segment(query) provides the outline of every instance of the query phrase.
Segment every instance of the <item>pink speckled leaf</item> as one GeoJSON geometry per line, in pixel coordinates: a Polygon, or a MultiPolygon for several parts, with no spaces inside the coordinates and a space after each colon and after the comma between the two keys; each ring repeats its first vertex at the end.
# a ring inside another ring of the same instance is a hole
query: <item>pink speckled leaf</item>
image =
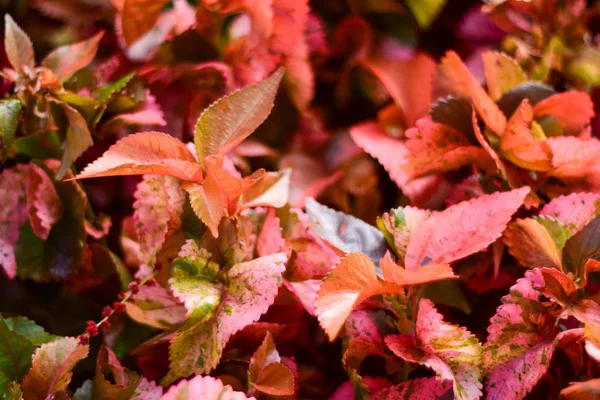
{"type": "Polygon", "coordinates": [[[273,302],[278,291],[287,258],[284,253],[278,253],[235,265],[228,271],[229,286],[223,294],[221,303],[210,320],[187,326],[177,332],[170,346],[170,371],[164,379],[164,383],[170,383],[179,378],[186,377],[194,373],[198,374],[209,373],[219,362],[223,349],[231,335],[258,319],[269,307],[273,302]]]}
{"type": "Polygon", "coordinates": [[[600,140],[593,138],[585,139],[578,137],[552,137],[546,140],[552,150],[553,156],[552,164],[554,168],[547,173],[550,176],[558,178],[568,184],[571,192],[579,191],[582,192],[596,192],[600,191],[600,166],[597,160],[600,156],[600,140]]]}
{"type": "Polygon", "coordinates": [[[479,381],[481,377],[482,347],[477,338],[464,328],[444,322],[442,315],[438,313],[433,304],[430,300],[422,298],[419,303],[419,308],[414,336],[402,335],[403,334],[386,336],[385,341],[389,348],[398,356],[408,361],[424,364],[436,371],[438,378],[452,380],[455,398],[461,400],[472,400],[480,398],[482,385],[479,381]]]}
{"type": "Polygon", "coordinates": [[[80,179],[107,176],[155,174],[156,175],[166,175],[193,182],[202,182],[202,169],[193,155],[182,142],[166,134],[158,132],[143,132],[127,136],[112,146],[98,159],[89,165],[73,179],[80,179]]]}
{"type": "Polygon", "coordinates": [[[536,104],[533,108],[533,112],[536,118],[547,116],[551,116],[557,120],[561,125],[566,135],[577,135],[590,123],[591,119],[594,115],[594,105],[589,95],[585,92],[569,91],[550,96],[536,104]]]}
{"type": "Polygon", "coordinates": [[[580,230],[597,215],[600,214],[600,194],[590,193],[574,193],[566,196],[562,196],[552,200],[541,209],[540,215],[552,217],[560,221],[573,233],[580,230]]]}
{"type": "Polygon", "coordinates": [[[139,323],[160,329],[170,329],[183,323],[185,319],[186,309],[180,302],[163,287],[158,285],[150,287],[145,285],[140,288],[139,293],[132,296],[132,301],[126,302],[126,310],[128,315],[134,320],[139,323]]]}
{"type": "Polygon", "coordinates": [[[135,195],[136,201],[134,205],[134,220],[141,251],[147,262],[152,263],[156,254],[164,242],[168,232],[178,229],[181,223],[180,217],[185,199],[185,194],[176,179],[165,176],[153,176],[147,175],[138,185],[135,195]]]}
{"type": "Polygon", "coordinates": [[[0,265],[4,270],[8,277],[12,279],[16,276],[17,268],[14,252],[19,236],[21,227],[27,219],[28,215],[27,198],[26,193],[28,177],[30,172],[30,167],[25,164],[18,164],[12,168],[3,170],[0,176],[0,200],[3,206],[0,209],[0,265]]]}
{"type": "Polygon", "coordinates": [[[55,187],[52,180],[42,168],[34,164],[31,164],[28,184],[27,189],[27,202],[30,224],[35,234],[42,239],[47,239],[52,227],[62,216],[64,211],[62,202],[56,191],[55,187]]]}
{"type": "Polygon", "coordinates": [[[460,259],[484,249],[500,237],[514,213],[519,209],[530,190],[527,186],[516,190],[486,195],[453,206],[433,215],[418,229],[413,232],[407,248],[405,263],[406,269],[415,270],[422,266],[433,263],[447,263],[460,259]]]}
{"type": "Polygon", "coordinates": [[[566,297],[557,292],[561,291],[561,284],[542,272],[546,272],[565,275],[554,269],[542,270],[535,269],[526,272],[525,277],[519,280],[511,287],[509,295],[503,297],[502,302],[488,328],[489,336],[484,347],[483,364],[487,377],[486,389],[489,398],[509,398],[519,400],[525,397],[533,388],[548,369],[555,349],[563,337],[582,334],[577,328],[561,332],[555,323],[556,313],[550,303],[540,303],[539,298],[543,291],[546,296],[553,298],[566,297]]]}
{"type": "Polygon", "coordinates": [[[371,400],[403,400],[407,399],[422,400],[436,400],[444,398],[452,391],[452,380],[440,380],[434,377],[426,378],[413,379],[382,390],[375,393],[371,400]]]}
{"type": "Polygon", "coordinates": [[[242,392],[234,391],[231,386],[223,384],[222,380],[208,376],[197,376],[189,380],[183,380],[176,385],[170,388],[167,393],[162,396],[160,400],[199,400],[203,399],[208,400],[216,399],[223,400],[255,400],[255,397],[248,397],[242,392]]]}
{"type": "MultiPolygon", "coordinates": [[[[367,390],[371,393],[377,393],[389,387],[390,387],[391,383],[386,379],[379,377],[375,377],[367,376],[362,379],[361,384],[365,386],[367,390]]],[[[346,400],[355,398],[355,389],[354,385],[352,381],[348,381],[337,388],[329,400],[346,400]]]]}

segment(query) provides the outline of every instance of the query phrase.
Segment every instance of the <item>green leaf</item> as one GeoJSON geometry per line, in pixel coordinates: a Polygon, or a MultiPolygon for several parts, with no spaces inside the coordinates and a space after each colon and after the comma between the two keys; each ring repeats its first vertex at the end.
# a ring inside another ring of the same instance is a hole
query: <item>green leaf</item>
{"type": "Polygon", "coordinates": [[[207,156],[216,154],[224,155],[239,144],[264,122],[273,107],[275,97],[284,72],[282,67],[267,79],[237,91],[218,100],[207,108],[199,118],[195,130],[195,142],[199,160],[203,160],[207,156]]]}
{"type": "Polygon", "coordinates": [[[581,277],[584,272],[584,266],[588,259],[592,258],[596,259],[600,258],[600,215],[597,216],[567,241],[563,250],[563,262],[565,272],[573,272],[576,276],[581,277]]]}
{"type": "Polygon", "coordinates": [[[135,77],[136,73],[135,72],[131,72],[118,80],[114,82],[104,86],[99,89],[97,101],[106,103],[110,100],[114,94],[119,92],[123,90],[131,80],[135,77]]]}
{"type": "Polygon", "coordinates": [[[35,347],[60,338],[59,336],[49,334],[40,326],[28,318],[19,316],[20,317],[9,318],[3,319],[9,329],[27,338],[35,347]]]}
{"type": "Polygon", "coordinates": [[[32,343],[24,336],[10,329],[8,325],[4,319],[0,317],[0,395],[4,395],[8,393],[7,388],[11,381],[20,381],[27,373],[31,367],[32,359],[32,355],[36,346],[32,343]]]}
{"type": "Polygon", "coordinates": [[[56,174],[56,180],[62,180],[74,161],[87,149],[93,144],[93,141],[87,123],[81,114],[76,109],[64,103],[63,102],[62,107],[69,121],[64,147],[64,151],[60,168],[56,174]]]}
{"type": "Polygon", "coordinates": [[[20,385],[16,382],[11,382],[8,387],[7,390],[5,397],[6,400],[23,400],[23,394],[20,385]]]}
{"type": "Polygon", "coordinates": [[[0,102],[0,164],[4,162],[8,154],[8,152],[14,140],[19,121],[19,117],[21,110],[21,104],[19,100],[13,99],[9,99],[0,102]]]}
{"type": "Polygon", "coordinates": [[[413,14],[419,25],[423,29],[427,30],[446,4],[446,0],[405,0],[406,4],[413,14]]]}
{"type": "Polygon", "coordinates": [[[441,304],[455,308],[468,315],[472,312],[471,307],[464,295],[462,288],[457,280],[447,279],[435,282],[432,282],[422,286],[419,291],[419,296],[426,298],[438,304],[441,304]]]}

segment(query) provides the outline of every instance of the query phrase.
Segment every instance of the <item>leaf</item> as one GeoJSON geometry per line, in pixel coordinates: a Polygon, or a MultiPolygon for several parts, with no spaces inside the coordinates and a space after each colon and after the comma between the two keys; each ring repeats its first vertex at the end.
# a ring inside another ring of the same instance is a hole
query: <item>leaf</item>
{"type": "Polygon", "coordinates": [[[5,391],[10,381],[19,381],[24,377],[31,366],[31,357],[35,349],[35,345],[24,336],[16,331],[11,329],[6,320],[0,317],[0,394],[5,394],[5,391]]]}
{"type": "Polygon", "coordinates": [[[481,376],[480,368],[482,360],[482,347],[477,338],[464,328],[444,322],[442,315],[437,312],[432,302],[426,299],[420,299],[417,317],[415,336],[411,338],[407,335],[390,335],[385,338],[385,342],[393,353],[408,361],[424,364],[435,370],[439,378],[453,380],[455,399],[478,399],[481,395],[482,385],[479,381],[481,376]]]}
{"type": "Polygon", "coordinates": [[[556,119],[561,125],[566,135],[579,135],[584,128],[590,123],[591,119],[594,115],[594,106],[590,97],[587,93],[575,91],[569,91],[550,96],[536,104],[533,108],[533,112],[536,118],[544,116],[550,116],[556,119]]]}
{"type": "Polygon", "coordinates": [[[258,182],[248,189],[241,199],[241,208],[245,209],[263,206],[278,208],[283,207],[288,202],[290,187],[290,181],[292,170],[288,168],[282,171],[276,172],[267,172],[258,182]]]}
{"type": "Polygon", "coordinates": [[[554,137],[547,140],[548,145],[551,147],[553,155],[552,163],[554,168],[548,172],[549,176],[555,177],[560,179],[571,186],[571,191],[589,191],[596,192],[600,186],[598,178],[600,175],[597,160],[600,155],[600,142],[597,138],[585,139],[574,137],[554,137]]]}
{"type": "Polygon", "coordinates": [[[17,271],[17,266],[15,256],[15,248],[19,239],[21,226],[27,221],[26,188],[27,181],[29,174],[29,166],[26,164],[18,164],[10,169],[4,169],[0,175],[0,203],[4,206],[0,208],[0,264],[9,278],[15,278],[17,271]]]}
{"type": "MultiPolygon", "coordinates": [[[[484,348],[483,360],[484,370],[487,376],[486,390],[490,398],[512,398],[520,400],[535,386],[537,382],[546,372],[552,359],[555,348],[559,345],[562,338],[580,334],[578,329],[572,329],[560,333],[554,322],[555,315],[551,306],[540,302],[540,292],[534,288],[534,284],[543,289],[546,284],[540,269],[526,271],[525,278],[519,279],[515,285],[511,287],[509,295],[503,297],[502,302],[488,328],[489,335],[484,348]]],[[[547,270],[559,274],[558,270],[547,270]]]]}
{"type": "Polygon", "coordinates": [[[420,400],[436,400],[446,398],[452,390],[452,380],[440,380],[434,377],[424,378],[412,379],[407,381],[379,391],[374,394],[371,400],[400,400],[412,398],[420,400]]]}
{"type": "Polygon", "coordinates": [[[406,131],[407,140],[406,145],[410,153],[406,158],[406,162],[403,166],[412,177],[419,177],[428,174],[438,174],[458,169],[463,166],[475,164],[486,170],[494,170],[494,164],[485,151],[479,147],[470,145],[469,140],[461,133],[448,126],[437,123],[426,117],[417,121],[417,126],[406,131]]]}
{"type": "Polygon", "coordinates": [[[7,318],[3,320],[9,330],[13,331],[23,336],[35,346],[38,346],[60,338],[61,337],[49,334],[40,326],[33,321],[28,319],[29,318],[18,316],[20,317],[7,318]]]}
{"type": "Polygon", "coordinates": [[[250,384],[260,392],[275,396],[289,396],[294,394],[295,388],[294,377],[291,370],[281,363],[281,359],[277,351],[271,334],[267,332],[264,341],[254,353],[250,361],[248,372],[250,380],[250,384]]]}
{"type": "Polygon", "coordinates": [[[501,136],[504,131],[506,124],[506,118],[502,112],[477,81],[471,74],[458,55],[453,51],[448,51],[439,64],[433,82],[433,98],[443,97],[449,94],[457,95],[469,99],[479,115],[490,129],[495,133],[501,136]]]}
{"type": "Polygon", "coordinates": [[[588,259],[594,258],[597,259],[600,254],[600,216],[596,216],[581,230],[572,236],[566,243],[563,252],[563,261],[565,271],[574,273],[578,277],[583,278],[584,266],[588,259]]]}
{"type": "Polygon", "coordinates": [[[64,150],[61,165],[59,169],[56,173],[56,180],[62,180],[67,172],[71,167],[74,161],[86,150],[93,144],[93,141],[86,121],[78,111],[65,103],[61,103],[61,105],[69,122],[65,142],[63,146],[64,150]]]}
{"type": "Polygon", "coordinates": [[[462,202],[433,215],[417,230],[411,236],[406,255],[405,265],[408,270],[415,270],[422,266],[433,263],[447,263],[460,259],[484,249],[493,242],[500,237],[511,217],[521,206],[530,189],[525,187],[507,192],[497,193],[481,196],[466,202],[462,202]]]}
{"type": "Polygon", "coordinates": [[[6,160],[11,146],[14,140],[16,132],[18,127],[21,110],[21,102],[16,99],[7,99],[0,102],[0,164],[6,160]]]}
{"type": "Polygon", "coordinates": [[[580,400],[595,399],[600,396],[600,379],[596,378],[581,382],[571,382],[567,388],[561,390],[560,395],[566,400],[580,400]]]}
{"type": "Polygon", "coordinates": [[[415,271],[408,270],[393,262],[388,251],[385,255],[381,260],[380,265],[384,279],[387,282],[393,283],[400,286],[419,285],[440,280],[452,278],[458,278],[453,272],[452,268],[447,264],[432,264],[424,266],[415,271]]]}
{"type": "Polygon", "coordinates": [[[9,61],[13,68],[19,72],[24,71],[26,66],[32,72],[35,67],[35,59],[33,46],[31,41],[27,34],[18,26],[9,14],[5,14],[4,18],[5,22],[4,48],[9,61]]]}
{"type": "Polygon", "coordinates": [[[171,232],[177,231],[181,225],[181,216],[186,199],[184,193],[176,179],[166,176],[145,176],[142,182],[138,184],[135,194],[134,211],[134,217],[136,231],[142,254],[149,265],[153,265],[157,254],[171,232]]]}
{"type": "Polygon", "coordinates": [[[30,224],[35,234],[42,239],[47,239],[52,227],[62,216],[64,211],[62,202],[51,179],[43,169],[35,164],[31,164],[30,169],[29,180],[27,188],[27,204],[30,224]]]}
{"type": "Polygon", "coordinates": [[[208,321],[214,314],[221,302],[223,293],[223,285],[218,281],[217,277],[219,270],[219,265],[199,256],[181,256],[174,261],[170,279],[169,280],[174,296],[178,298],[184,305],[186,309],[186,320],[182,328],[185,329],[195,324],[208,321]]]}
{"type": "Polygon", "coordinates": [[[515,60],[503,53],[488,51],[482,54],[483,61],[488,92],[493,100],[497,101],[504,93],[508,92],[527,80],[526,74],[515,60]]]}
{"type": "Polygon", "coordinates": [[[198,374],[207,373],[215,367],[220,360],[223,349],[231,335],[258,319],[267,310],[274,300],[281,282],[281,275],[285,269],[284,263],[288,260],[284,252],[259,258],[252,261],[236,264],[228,272],[229,285],[223,294],[221,302],[213,317],[208,321],[198,323],[186,329],[177,332],[170,346],[170,370],[167,376],[163,379],[163,383],[167,384],[181,377],[187,377],[193,373],[198,374]]]}
{"type": "MultiPolygon", "coordinates": [[[[411,60],[403,61],[385,58],[381,58],[371,59],[363,62],[363,65],[376,75],[386,88],[394,100],[395,104],[400,107],[406,119],[405,123],[407,127],[413,126],[417,119],[423,117],[429,108],[431,101],[431,82],[433,74],[435,70],[435,62],[427,54],[419,52],[411,60]]],[[[442,4],[446,0],[441,0],[442,4]]]]}
{"type": "Polygon", "coordinates": [[[196,125],[194,139],[196,146],[199,160],[203,160],[206,156],[215,155],[224,155],[234,148],[259,127],[269,115],[273,106],[278,87],[284,73],[284,69],[279,69],[267,79],[223,97],[212,104],[201,114],[196,125]]]}
{"type": "Polygon", "coordinates": [[[533,136],[530,127],[533,117],[532,110],[527,99],[524,99],[518,109],[511,117],[506,125],[506,129],[500,139],[500,149],[503,156],[516,165],[522,168],[537,171],[546,171],[552,168],[552,154],[551,149],[545,141],[538,141],[533,136]]]}
{"type": "Polygon", "coordinates": [[[132,296],[132,300],[125,303],[127,313],[129,317],[139,323],[160,329],[171,329],[182,324],[185,320],[186,308],[164,288],[158,285],[152,287],[144,286],[140,287],[139,293],[132,296]]]}
{"type": "Polygon", "coordinates": [[[227,197],[220,188],[213,175],[206,179],[202,185],[194,184],[185,185],[184,188],[188,193],[190,197],[190,203],[194,212],[198,217],[210,230],[213,237],[218,238],[219,234],[218,227],[221,220],[225,215],[227,204],[227,197]]]}
{"type": "Polygon", "coordinates": [[[503,241],[508,247],[510,254],[518,260],[521,265],[530,268],[555,268],[562,271],[562,250],[566,241],[571,234],[561,222],[550,218],[528,218],[526,219],[518,219],[510,223],[504,233],[503,241]]]}
{"type": "Polygon", "coordinates": [[[122,33],[127,45],[130,46],[147,33],[153,27],[165,5],[168,3],[168,0],[124,0],[120,15],[116,18],[120,18],[122,33]]]}
{"type": "Polygon", "coordinates": [[[98,159],[89,165],[78,175],[73,179],[80,179],[107,176],[155,174],[153,175],[165,175],[192,182],[202,182],[202,169],[192,154],[182,142],[166,134],[158,132],[144,132],[126,136],[112,146],[98,159]]]}
{"type": "Polygon", "coordinates": [[[594,217],[600,213],[600,194],[584,193],[574,193],[566,196],[561,196],[552,200],[541,209],[539,215],[542,216],[548,216],[558,220],[569,229],[572,234],[582,229],[594,217]]]}
{"type": "Polygon", "coordinates": [[[92,398],[96,400],[122,399],[139,400],[159,400],[163,392],[162,388],[154,383],[139,375],[135,372],[123,367],[112,350],[103,345],[98,353],[96,364],[96,371],[93,382],[92,394],[92,398]],[[114,383],[110,382],[106,377],[108,375],[113,377],[114,383]]]}
{"type": "Polygon", "coordinates": [[[389,246],[393,248],[400,264],[404,266],[406,251],[412,232],[425,222],[432,212],[428,210],[423,210],[411,206],[407,207],[401,207],[390,211],[390,213],[386,213],[376,221],[379,228],[384,234],[389,246]]]}
{"type": "Polygon", "coordinates": [[[48,68],[55,74],[58,79],[63,79],[85,67],[93,60],[97,52],[99,43],[105,32],[99,32],[91,38],[76,43],[59,47],[48,54],[41,63],[41,66],[48,68]]]}
{"type": "Polygon", "coordinates": [[[419,25],[422,29],[427,30],[438,15],[440,14],[446,3],[446,0],[406,0],[406,4],[411,11],[417,21],[419,25]]]}
{"type": "Polygon", "coordinates": [[[78,339],[70,337],[66,337],[49,343],[45,344],[38,348],[33,356],[31,369],[23,381],[22,386],[24,397],[28,399],[45,399],[62,392],[66,391],[72,375],[71,371],[76,363],[88,356],[89,346],[79,344],[78,339]]]}
{"type": "Polygon", "coordinates": [[[247,400],[245,399],[255,400],[254,396],[249,398],[244,393],[235,391],[228,385],[224,386],[221,380],[208,376],[197,376],[190,380],[183,380],[176,385],[170,388],[168,392],[160,400],[190,400],[203,399],[236,400],[247,400]]]}
{"type": "Polygon", "coordinates": [[[306,211],[311,222],[311,231],[316,235],[338,249],[345,253],[360,252],[369,257],[374,263],[378,264],[380,258],[384,256],[385,252],[385,241],[381,232],[376,228],[357,218],[329,208],[320,204],[313,199],[306,198],[306,211]]]}
{"type": "Polygon", "coordinates": [[[368,298],[380,294],[388,293],[386,289],[378,280],[373,262],[363,253],[354,252],[343,257],[323,281],[317,296],[316,311],[320,325],[326,333],[331,341],[335,339],[347,318],[355,307],[368,298]]]}

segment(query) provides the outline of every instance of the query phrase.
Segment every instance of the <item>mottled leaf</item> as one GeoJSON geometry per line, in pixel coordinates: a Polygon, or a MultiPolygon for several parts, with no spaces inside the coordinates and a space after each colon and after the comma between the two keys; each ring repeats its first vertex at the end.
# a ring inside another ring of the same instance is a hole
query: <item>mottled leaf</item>
{"type": "Polygon", "coordinates": [[[376,392],[371,400],[400,400],[407,399],[430,400],[447,399],[449,395],[454,397],[453,390],[453,385],[451,380],[440,380],[434,377],[424,378],[412,379],[386,389],[376,392]]]}
{"type": "Polygon", "coordinates": [[[78,338],[66,337],[49,343],[45,344],[38,348],[33,356],[31,369],[21,384],[25,398],[38,399],[45,399],[62,392],[66,391],[72,375],[71,371],[79,361],[83,359],[88,355],[89,346],[79,344],[78,338]]]}
{"type": "Polygon", "coordinates": [[[439,378],[453,381],[455,399],[478,399],[481,395],[482,384],[480,382],[481,374],[480,369],[482,361],[482,347],[477,338],[464,328],[447,323],[434,307],[432,302],[426,299],[420,299],[415,332],[413,337],[406,335],[390,335],[385,338],[386,344],[396,355],[408,361],[424,364],[435,370],[439,378]]]}
{"type": "Polygon", "coordinates": [[[600,213],[600,194],[586,193],[575,193],[565,196],[561,196],[552,200],[541,209],[539,214],[542,216],[547,216],[558,220],[569,229],[571,233],[575,233],[580,230],[594,217],[600,213]]]}
{"type": "Polygon", "coordinates": [[[222,380],[208,376],[197,376],[189,380],[183,380],[176,385],[170,388],[161,398],[161,400],[196,400],[200,399],[239,400],[255,400],[255,397],[248,397],[242,392],[234,391],[231,386],[223,384],[222,380]]]}
{"type": "Polygon", "coordinates": [[[145,285],[140,288],[139,293],[133,295],[131,301],[125,302],[127,314],[134,320],[139,323],[160,329],[171,329],[182,324],[185,320],[186,308],[164,288],[160,286],[149,287],[145,285]]]}

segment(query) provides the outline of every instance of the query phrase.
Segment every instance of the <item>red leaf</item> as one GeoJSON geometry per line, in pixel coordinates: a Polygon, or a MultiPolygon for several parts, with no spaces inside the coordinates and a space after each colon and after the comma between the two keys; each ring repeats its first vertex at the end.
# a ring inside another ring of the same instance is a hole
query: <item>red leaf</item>
{"type": "Polygon", "coordinates": [[[55,74],[58,79],[64,78],[74,73],[87,66],[94,58],[97,52],[99,43],[105,32],[100,32],[90,38],[73,44],[62,46],[50,52],[41,63],[41,66],[48,68],[55,74]]]}
{"type": "Polygon", "coordinates": [[[552,153],[550,148],[545,141],[539,141],[534,138],[530,130],[530,125],[533,119],[532,109],[527,99],[523,100],[518,108],[508,121],[506,128],[500,139],[500,148],[503,155],[514,164],[522,168],[537,171],[546,171],[552,168],[552,153]]]}
{"type": "Polygon", "coordinates": [[[18,71],[24,71],[25,67],[32,71],[35,67],[35,59],[33,46],[31,41],[27,34],[18,26],[9,14],[5,14],[5,30],[4,47],[9,61],[13,68],[18,71]]]}
{"type": "Polygon", "coordinates": [[[544,116],[551,116],[557,120],[561,124],[566,135],[579,135],[590,122],[594,114],[594,106],[590,97],[587,93],[575,91],[569,91],[550,96],[536,104],[533,108],[533,112],[536,118],[544,116]]]}
{"type": "Polygon", "coordinates": [[[502,135],[505,129],[506,123],[506,118],[502,112],[477,81],[471,74],[458,55],[453,51],[449,51],[442,59],[438,67],[433,83],[433,88],[434,98],[452,94],[470,99],[474,107],[487,126],[498,135],[502,135]]]}
{"type": "Polygon", "coordinates": [[[428,378],[412,379],[408,381],[377,392],[374,395],[370,400],[403,400],[407,399],[424,400],[437,400],[442,398],[446,398],[450,391],[452,391],[452,380],[440,380],[433,377],[428,378]]]}
{"type": "Polygon", "coordinates": [[[47,239],[52,227],[63,215],[63,204],[57,193],[52,180],[42,168],[34,164],[31,164],[28,184],[27,189],[27,203],[29,214],[29,220],[32,228],[35,234],[42,239],[47,239]]]}
{"type": "Polygon", "coordinates": [[[158,132],[145,132],[127,136],[112,146],[98,159],[89,165],[78,175],[74,179],[79,179],[108,176],[153,174],[157,175],[167,175],[180,179],[195,182],[202,182],[202,169],[192,154],[182,142],[166,134],[158,132]]]}
{"type": "Polygon", "coordinates": [[[368,60],[362,63],[365,67],[372,71],[381,81],[388,91],[396,104],[402,109],[406,119],[405,123],[407,127],[413,126],[418,118],[423,117],[429,108],[431,101],[431,83],[433,75],[435,71],[435,63],[429,56],[424,53],[418,53],[413,58],[407,61],[403,61],[380,58],[368,60]]]}
{"type": "Polygon", "coordinates": [[[475,164],[486,170],[493,170],[494,166],[492,161],[484,150],[476,146],[472,146],[464,135],[449,126],[437,123],[428,117],[418,120],[416,128],[408,129],[406,133],[407,139],[406,146],[410,152],[406,157],[406,163],[404,167],[414,178],[428,174],[442,173],[458,169],[463,166],[475,164]]]}
{"type": "Polygon", "coordinates": [[[501,235],[512,216],[521,206],[530,189],[525,187],[508,192],[496,193],[489,195],[485,195],[469,201],[460,203],[433,215],[417,230],[412,235],[407,250],[405,265],[408,270],[415,270],[422,266],[433,263],[447,263],[460,259],[484,249],[493,242],[501,235]]]}

